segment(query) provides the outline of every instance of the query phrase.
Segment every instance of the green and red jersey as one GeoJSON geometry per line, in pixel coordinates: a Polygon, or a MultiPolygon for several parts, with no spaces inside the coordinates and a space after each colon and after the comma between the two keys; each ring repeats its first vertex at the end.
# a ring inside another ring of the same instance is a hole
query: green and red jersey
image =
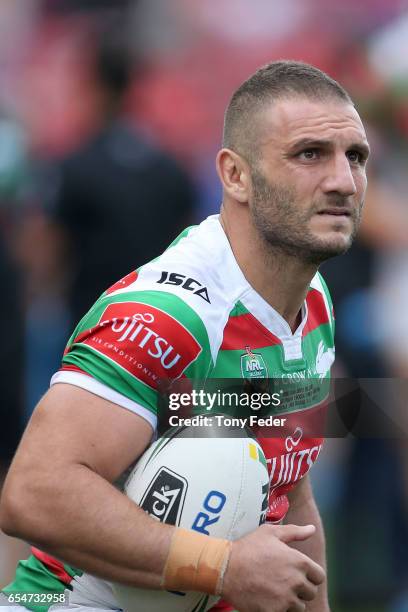
{"type": "MultiPolygon", "coordinates": [[[[77,326],[68,342],[60,369],[52,378],[51,384],[66,383],[81,387],[143,417],[156,431],[160,418],[158,397],[160,381],[228,379],[274,379],[284,399],[277,413],[288,418],[286,432],[278,438],[260,434],[260,440],[267,460],[270,476],[268,521],[280,522],[288,510],[287,492],[306,474],[318,457],[323,441],[310,425],[319,416],[327,398],[330,369],[334,359],[334,320],[329,292],[319,272],[312,280],[301,310],[301,321],[294,334],[284,318],[261,297],[247,281],[236,261],[218,216],[211,216],[199,225],[189,228],[160,256],[118,282],[103,294],[77,326]]],[[[34,550],[33,555],[64,584],[74,575],[69,588],[75,592],[76,583],[85,584],[88,577],[34,550]]],[[[101,580],[101,592],[105,592],[109,583],[101,580]]]]}

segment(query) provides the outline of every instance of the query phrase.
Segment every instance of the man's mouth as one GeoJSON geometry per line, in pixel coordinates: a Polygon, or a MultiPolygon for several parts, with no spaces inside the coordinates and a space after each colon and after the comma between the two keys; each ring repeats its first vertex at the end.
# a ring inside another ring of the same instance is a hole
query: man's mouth
{"type": "Polygon", "coordinates": [[[343,216],[350,217],[351,215],[351,211],[347,208],[327,208],[317,212],[318,215],[343,216]]]}

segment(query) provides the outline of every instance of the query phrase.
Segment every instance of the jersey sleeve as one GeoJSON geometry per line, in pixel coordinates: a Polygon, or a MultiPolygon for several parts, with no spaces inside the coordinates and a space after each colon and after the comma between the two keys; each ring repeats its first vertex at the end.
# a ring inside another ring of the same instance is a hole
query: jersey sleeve
{"type": "Polygon", "coordinates": [[[79,324],[68,342],[63,358],[61,368],[53,378],[51,383],[66,382],[82,387],[141,415],[154,426],[158,419],[159,392],[163,382],[167,384],[179,378],[205,378],[211,363],[211,354],[207,329],[198,314],[178,296],[164,291],[150,290],[134,291],[135,283],[128,292],[125,286],[136,278],[135,272],[129,278],[125,278],[102,296],[79,324]]]}

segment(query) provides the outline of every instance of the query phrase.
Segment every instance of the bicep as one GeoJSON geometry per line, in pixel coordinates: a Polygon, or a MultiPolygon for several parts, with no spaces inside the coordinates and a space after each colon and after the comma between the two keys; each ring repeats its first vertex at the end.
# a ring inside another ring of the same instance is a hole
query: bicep
{"type": "Polygon", "coordinates": [[[109,401],[76,386],[61,383],[53,385],[42,399],[34,412],[22,440],[13,464],[13,471],[24,470],[48,470],[50,466],[63,472],[65,466],[75,464],[85,465],[112,483],[133,461],[139,457],[151,441],[153,431],[151,425],[143,418],[109,401]]]}

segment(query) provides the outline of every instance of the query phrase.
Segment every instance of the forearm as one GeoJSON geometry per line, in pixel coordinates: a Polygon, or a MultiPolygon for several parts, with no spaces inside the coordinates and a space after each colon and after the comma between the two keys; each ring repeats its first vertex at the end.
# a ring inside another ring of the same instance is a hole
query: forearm
{"type": "Polygon", "coordinates": [[[28,484],[24,493],[20,490],[20,508],[16,505],[11,527],[11,533],[34,544],[75,567],[107,579],[138,586],[158,588],[161,583],[164,565],[168,554],[173,527],[159,523],[148,516],[107,481],[83,465],[73,465],[66,469],[62,476],[58,468],[46,475],[32,473],[31,481],[35,486],[28,484]]]}
{"type": "MultiPolygon", "coordinates": [[[[305,554],[316,562],[326,570],[326,563],[325,540],[324,530],[319,511],[312,495],[304,495],[292,502],[284,523],[299,525],[313,524],[316,528],[315,535],[304,541],[291,543],[290,545],[305,554]]],[[[308,602],[306,609],[309,612],[328,612],[330,609],[328,601],[327,584],[327,580],[318,588],[318,594],[312,602],[308,602]]]]}

